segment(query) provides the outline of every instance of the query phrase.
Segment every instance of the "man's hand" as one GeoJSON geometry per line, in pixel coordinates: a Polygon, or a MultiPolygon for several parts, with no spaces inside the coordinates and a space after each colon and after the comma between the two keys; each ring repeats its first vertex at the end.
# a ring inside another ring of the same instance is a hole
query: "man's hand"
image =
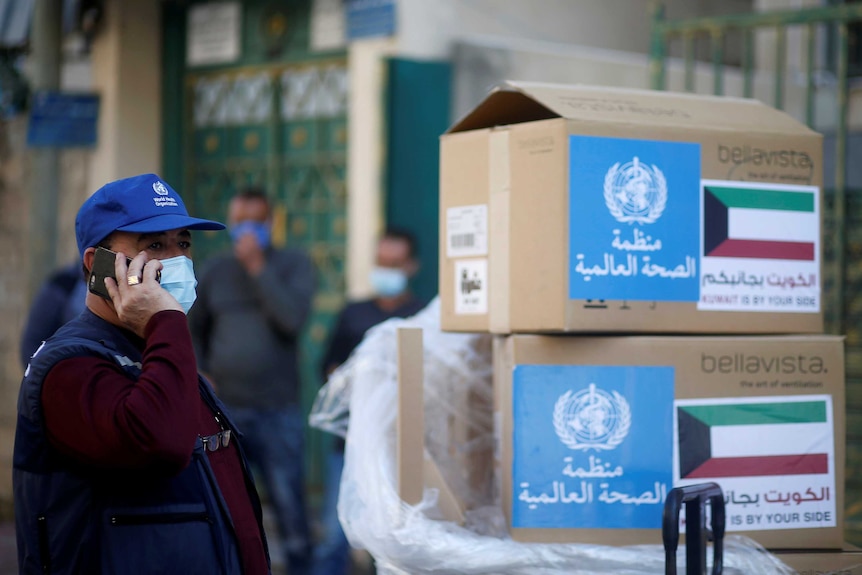
{"type": "Polygon", "coordinates": [[[145,328],[151,317],[159,311],[170,310],[184,311],[178,301],[161,287],[156,278],[157,272],[163,268],[160,260],[148,260],[147,252],[141,251],[127,267],[125,254],[117,253],[115,261],[115,275],[119,282],[111,278],[105,278],[105,283],[118,317],[122,323],[139,336],[143,337],[145,328]]]}
{"type": "Polygon", "coordinates": [[[253,276],[257,276],[262,271],[265,264],[265,256],[263,248],[259,244],[256,236],[252,233],[245,233],[238,238],[234,247],[234,252],[235,256],[248,273],[253,276]]]}

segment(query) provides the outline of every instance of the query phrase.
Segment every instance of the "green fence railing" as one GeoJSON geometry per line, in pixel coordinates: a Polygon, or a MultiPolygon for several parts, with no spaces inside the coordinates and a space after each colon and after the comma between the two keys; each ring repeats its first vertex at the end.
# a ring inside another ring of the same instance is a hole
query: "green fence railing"
{"type": "Polygon", "coordinates": [[[666,90],[671,49],[681,61],[683,90],[695,92],[696,64],[699,58],[711,71],[711,90],[714,94],[753,97],[757,78],[761,99],[780,109],[785,109],[788,84],[805,91],[796,115],[814,129],[818,129],[815,111],[824,110],[824,97],[818,98],[818,78],[829,77],[829,96],[834,89],[835,124],[828,130],[834,138],[834,172],[832,185],[824,190],[823,213],[823,297],[827,331],[846,335],[846,402],[845,537],[850,543],[862,544],[862,266],[856,263],[862,260],[862,189],[848,190],[847,179],[849,122],[848,117],[851,56],[858,59],[860,50],[853,52],[852,35],[858,34],[862,20],[862,3],[848,3],[803,9],[700,18],[681,21],[666,20],[661,2],[655,2],[653,17],[650,71],[652,89],[666,90]],[[800,53],[803,63],[792,76],[787,72],[788,31],[803,29],[800,53]],[[725,94],[729,84],[725,79],[730,68],[737,77],[741,74],[741,93],[725,94]],[[771,63],[759,69],[755,65],[755,55],[771,63]],[[774,46],[765,35],[757,35],[766,29],[774,32],[774,46]],[[727,64],[730,48],[737,50],[732,67],[727,64]],[[756,49],[772,52],[756,54],[756,49]]]}
{"type": "Polygon", "coordinates": [[[771,70],[773,87],[772,105],[784,110],[787,69],[787,32],[791,27],[807,30],[805,56],[805,108],[803,120],[812,128],[816,128],[815,107],[816,84],[815,79],[820,67],[834,71],[836,99],[834,198],[832,218],[838,223],[830,240],[834,243],[835,258],[826,273],[832,277],[834,290],[825,298],[831,320],[828,331],[842,334],[846,324],[844,310],[845,249],[846,229],[845,223],[848,114],[849,29],[852,24],[862,22],[862,4],[844,4],[796,10],[787,10],[708,17],[676,21],[666,19],[662,2],[654,2],[650,70],[652,89],[667,90],[667,63],[670,43],[681,42],[684,62],[684,87],[686,91],[695,91],[696,42],[708,42],[712,68],[712,90],[715,95],[725,95],[725,49],[730,35],[741,36],[741,53],[742,93],[742,97],[752,97],[754,92],[755,64],[755,33],[769,29],[775,31],[774,64],[771,70]],[[822,60],[822,65],[817,67],[817,47],[824,37],[834,45],[822,60]]]}

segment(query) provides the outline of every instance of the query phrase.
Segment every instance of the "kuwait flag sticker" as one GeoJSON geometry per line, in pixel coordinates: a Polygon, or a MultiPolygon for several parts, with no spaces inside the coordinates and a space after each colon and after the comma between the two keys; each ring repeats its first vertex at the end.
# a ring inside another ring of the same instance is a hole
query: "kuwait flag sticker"
{"type": "Polygon", "coordinates": [[[818,199],[814,191],[745,187],[730,187],[720,184],[704,185],[704,255],[710,257],[721,257],[813,261],[819,229],[819,223],[815,206],[818,199]]]}
{"type": "Polygon", "coordinates": [[[674,486],[708,482],[717,482],[725,493],[729,531],[835,526],[835,508],[834,433],[831,395],[807,395],[777,397],[676,400],[674,411],[674,486]]]}
{"type": "Polygon", "coordinates": [[[699,310],[790,312],[820,312],[820,189],[815,186],[809,186],[704,180],[702,186],[701,254],[699,310]]]}

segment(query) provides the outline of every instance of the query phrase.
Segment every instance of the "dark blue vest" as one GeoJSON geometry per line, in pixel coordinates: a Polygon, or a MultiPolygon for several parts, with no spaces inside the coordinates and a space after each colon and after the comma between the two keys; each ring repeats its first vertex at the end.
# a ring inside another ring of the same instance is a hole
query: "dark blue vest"
{"type": "MultiPolygon", "coordinates": [[[[183,574],[241,574],[242,570],[236,538],[225,502],[220,492],[200,438],[196,442],[189,467],[171,477],[160,473],[95,468],[78,463],[55,450],[46,438],[41,401],[41,389],[46,374],[60,360],[82,356],[100,356],[117,363],[135,380],[141,373],[141,354],[121,331],[86,310],[43,344],[30,361],[20,390],[14,452],[13,485],[20,574],[183,574]]],[[[226,412],[206,382],[198,380],[202,397],[214,412],[226,412]]],[[[263,537],[260,506],[241,446],[237,443],[263,537]]],[[[224,416],[225,423],[237,434],[230,417],[224,416]]]]}

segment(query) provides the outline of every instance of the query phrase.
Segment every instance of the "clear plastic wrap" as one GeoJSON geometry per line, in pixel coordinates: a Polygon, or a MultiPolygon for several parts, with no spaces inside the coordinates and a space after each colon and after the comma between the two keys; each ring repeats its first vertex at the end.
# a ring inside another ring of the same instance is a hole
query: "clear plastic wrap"
{"type": "MultiPolygon", "coordinates": [[[[420,314],[405,320],[393,319],[372,328],[347,362],[333,373],[318,395],[310,417],[310,425],[346,437],[345,465],[339,494],[338,515],[351,546],[366,549],[375,559],[379,574],[467,574],[532,575],[605,573],[626,574],[664,573],[664,551],[661,545],[622,547],[576,544],[525,544],[509,539],[501,507],[494,503],[492,465],[473,466],[474,461],[487,461],[493,450],[493,403],[491,379],[491,338],[487,335],[447,333],[439,329],[439,302],[435,299],[420,314]],[[396,482],[397,354],[397,329],[403,326],[423,328],[424,360],[425,449],[436,463],[450,488],[467,509],[464,524],[441,520],[437,489],[425,488],[422,502],[412,507],[399,499],[396,482]],[[485,468],[485,476],[475,470],[485,468]]],[[[724,573],[784,574],[794,572],[750,538],[729,535],[725,539],[724,573]]],[[[680,565],[685,552],[680,548],[680,565]]]]}

